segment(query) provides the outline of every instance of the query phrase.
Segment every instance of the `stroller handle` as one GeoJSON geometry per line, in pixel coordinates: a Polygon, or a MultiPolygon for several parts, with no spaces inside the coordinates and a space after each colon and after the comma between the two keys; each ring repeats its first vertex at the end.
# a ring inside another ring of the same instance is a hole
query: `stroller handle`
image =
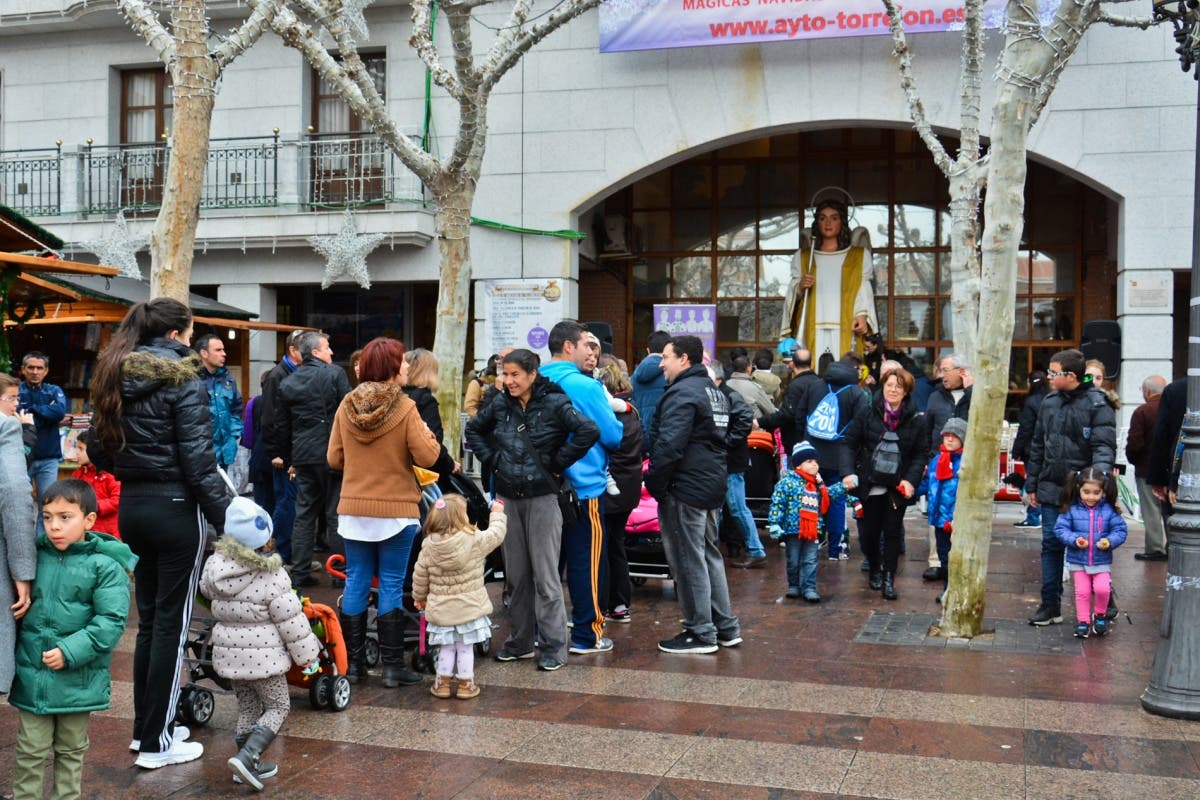
{"type": "Polygon", "coordinates": [[[345,567],[346,563],[345,556],[340,554],[331,554],[325,562],[325,569],[327,573],[333,577],[345,580],[346,576],[345,567]]]}

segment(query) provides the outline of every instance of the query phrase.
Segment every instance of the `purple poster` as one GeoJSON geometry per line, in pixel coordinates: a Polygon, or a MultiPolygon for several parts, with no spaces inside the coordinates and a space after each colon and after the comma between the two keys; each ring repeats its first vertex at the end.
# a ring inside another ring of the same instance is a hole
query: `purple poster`
{"type": "Polygon", "coordinates": [[[666,331],[674,335],[681,335],[685,334],[697,336],[703,342],[706,355],[715,359],[716,345],[716,306],[712,304],[655,304],[653,308],[654,329],[666,331]]]}

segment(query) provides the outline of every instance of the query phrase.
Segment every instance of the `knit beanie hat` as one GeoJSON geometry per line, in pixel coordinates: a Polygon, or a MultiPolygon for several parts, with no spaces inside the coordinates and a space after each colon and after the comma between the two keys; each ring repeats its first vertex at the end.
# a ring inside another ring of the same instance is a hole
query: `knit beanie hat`
{"type": "Polygon", "coordinates": [[[227,507],[224,533],[239,543],[253,550],[261,548],[271,536],[273,531],[271,516],[261,507],[248,498],[239,496],[234,498],[227,507]]]}
{"type": "Polygon", "coordinates": [[[805,440],[795,444],[792,450],[790,461],[790,465],[793,469],[797,468],[806,460],[819,458],[816,448],[809,441],[805,440]]]}
{"type": "Polygon", "coordinates": [[[965,443],[967,428],[967,421],[956,417],[948,420],[945,424],[941,432],[942,435],[951,434],[959,438],[959,440],[965,443]]]}

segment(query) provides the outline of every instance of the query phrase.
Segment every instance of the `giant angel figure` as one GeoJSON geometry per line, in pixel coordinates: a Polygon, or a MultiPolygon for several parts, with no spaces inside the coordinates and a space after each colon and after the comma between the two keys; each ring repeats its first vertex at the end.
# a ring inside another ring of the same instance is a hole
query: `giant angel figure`
{"type": "Polygon", "coordinates": [[[863,337],[878,328],[875,314],[872,261],[868,231],[862,227],[849,231],[847,204],[835,199],[823,199],[816,204],[811,239],[806,239],[792,261],[792,277],[785,297],[780,338],[791,337],[818,357],[837,358],[847,351],[865,352],[863,337]]]}

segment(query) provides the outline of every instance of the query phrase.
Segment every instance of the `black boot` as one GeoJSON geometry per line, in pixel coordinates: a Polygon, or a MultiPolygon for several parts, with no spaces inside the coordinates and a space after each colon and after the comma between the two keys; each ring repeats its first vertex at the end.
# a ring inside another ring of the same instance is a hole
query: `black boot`
{"type": "Polygon", "coordinates": [[[882,599],[895,601],[898,597],[894,586],[894,574],[889,571],[884,571],[882,577],[882,599]]]}
{"type": "Polygon", "coordinates": [[[339,614],[342,630],[347,651],[348,665],[346,675],[351,684],[358,684],[367,677],[366,654],[365,648],[367,624],[367,611],[354,615],[339,614]]]}
{"type": "Polygon", "coordinates": [[[402,609],[395,609],[377,617],[377,629],[379,638],[380,654],[383,667],[382,685],[387,688],[394,688],[400,685],[415,685],[422,682],[422,676],[405,665],[404,629],[405,619],[402,609]]]}
{"type": "Polygon", "coordinates": [[[269,765],[274,768],[270,776],[263,774],[264,767],[269,766],[260,761],[260,756],[275,738],[275,733],[264,726],[253,726],[237,754],[229,759],[227,763],[232,768],[235,780],[240,777],[242,781],[261,791],[263,787],[262,779],[277,774],[277,766],[269,765]]]}
{"type": "Polygon", "coordinates": [[[869,573],[869,589],[879,591],[882,585],[882,577],[881,572],[877,569],[872,568],[869,573]]]}
{"type": "MultiPolygon", "coordinates": [[[[274,763],[262,760],[260,756],[256,773],[260,780],[273,777],[278,774],[278,765],[274,763]]],[[[239,750],[245,745],[249,738],[250,733],[235,735],[235,742],[239,750]]],[[[236,770],[233,776],[233,781],[240,784],[244,782],[240,774],[236,770]]]]}

